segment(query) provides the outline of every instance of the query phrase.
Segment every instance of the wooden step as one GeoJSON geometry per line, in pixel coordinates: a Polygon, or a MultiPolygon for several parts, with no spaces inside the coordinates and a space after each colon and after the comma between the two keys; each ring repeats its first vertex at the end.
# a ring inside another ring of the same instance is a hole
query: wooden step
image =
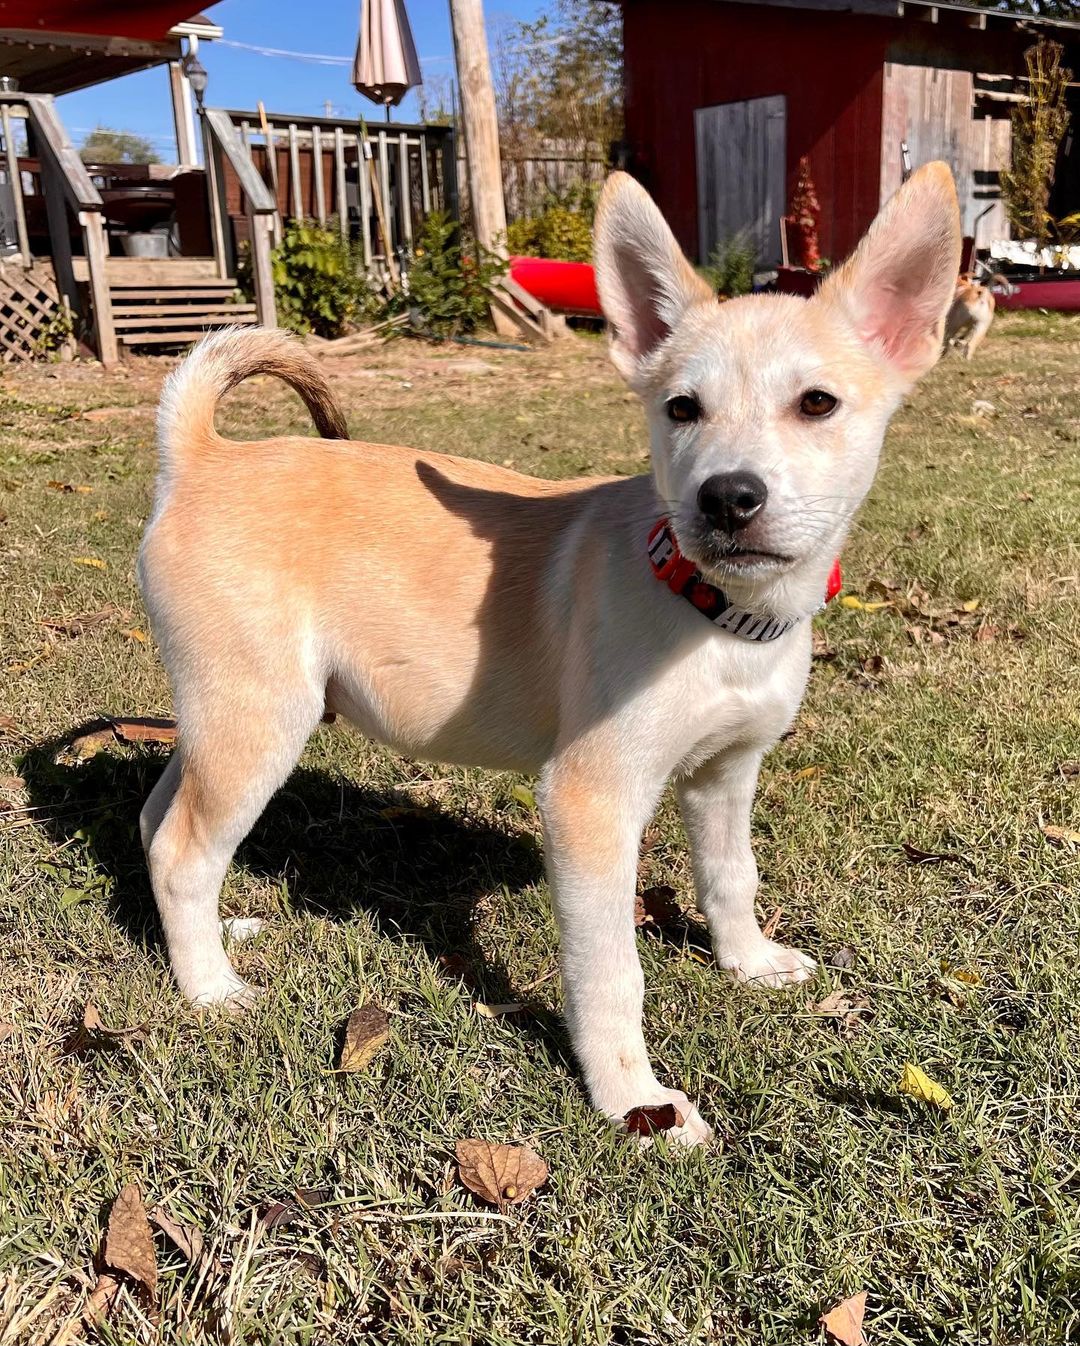
{"type": "Polygon", "coordinates": [[[110,296],[115,302],[146,301],[169,299],[204,299],[208,301],[221,301],[235,292],[237,288],[235,282],[223,282],[215,287],[182,288],[160,287],[153,289],[126,289],[110,285],[110,296]]]}
{"type": "Polygon", "coordinates": [[[133,346],[155,344],[185,345],[195,343],[215,328],[211,326],[204,329],[199,329],[170,332],[161,331],[147,332],[134,331],[118,333],[116,338],[123,346],[133,346]]]}
{"type": "MultiPolygon", "coordinates": [[[[213,258],[143,258],[109,257],[106,261],[106,279],[110,286],[115,284],[144,286],[212,282],[220,278],[217,265],[213,258]]],[[[82,282],[88,280],[88,266],[86,257],[74,257],[73,263],[76,279],[82,282]]]]}
{"type": "Polygon", "coordinates": [[[129,329],[142,330],[189,327],[195,325],[211,324],[215,326],[248,325],[256,323],[256,310],[254,305],[236,305],[226,309],[202,309],[193,306],[180,313],[162,316],[152,309],[140,316],[117,317],[114,311],[114,326],[118,332],[129,329]]]}
{"type": "Polygon", "coordinates": [[[248,303],[231,304],[221,301],[207,301],[203,303],[175,304],[121,304],[113,303],[112,310],[114,319],[134,317],[151,317],[179,315],[189,315],[195,312],[204,313],[246,313],[255,312],[255,305],[248,303]]]}

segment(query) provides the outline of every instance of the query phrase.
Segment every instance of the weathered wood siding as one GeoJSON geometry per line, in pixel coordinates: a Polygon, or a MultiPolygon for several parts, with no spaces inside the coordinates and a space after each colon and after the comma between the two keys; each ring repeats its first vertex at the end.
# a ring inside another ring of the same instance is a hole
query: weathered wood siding
{"type": "Polygon", "coordinates": [[[695,129],[700,255],[707,260],[717,245],[731,238],[746,238],[754,243],[760,267],[774,267],[781,262],[779,219],[786,211],[786,178],[785,97],[778,95],[724,104],[695,110],[695,129]]]}
{"type": "Polygon", "coordinates": [[[912,168],[939,158],[950,165],[956,179],[965,236],[975,235],[977,217],[989,206],[994,207],[978,224],[977,244],[984,247],[992,239],[1010,236],[997,178],[998,172],[1010,162],[1010,125],[1006,114],[995,117],[975,114],[974,77],[970,71],[888,62],[884,68],[883,121],[881,155],[881,200],[886,200],[902,181],[901,142],[907,143],[912,168]]]}

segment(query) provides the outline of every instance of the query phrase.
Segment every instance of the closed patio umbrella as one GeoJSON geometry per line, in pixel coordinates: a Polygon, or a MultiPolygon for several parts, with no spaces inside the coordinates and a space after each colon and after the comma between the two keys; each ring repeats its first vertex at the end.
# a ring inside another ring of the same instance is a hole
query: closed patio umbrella
{"type": "Polygon", "coordinates": [[[360,31],[351,81],[360,93],[387,108],[398,105],[408,90],[422,82],[420,66],[403,0],[362,0],[360,31]]]}

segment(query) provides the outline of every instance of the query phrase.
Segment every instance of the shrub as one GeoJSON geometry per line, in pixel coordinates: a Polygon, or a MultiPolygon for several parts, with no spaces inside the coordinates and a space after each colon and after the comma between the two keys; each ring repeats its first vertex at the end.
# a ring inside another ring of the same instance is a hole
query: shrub
{"type": "Polygon", "coordinates": [[[278,324],[301,334],[312,332],[326,338],[336,338],[371,314],[373,303],[372,291],[358,246],[343,238],[335,227],[321,227],[312,221],[293,220],[286,223],[281,243],[271,254],[278,324]]]}
{"type": "Polygon", "coordinates": [[[542,257],[561,260],[588,262],[592,256],[592,233],[597,190],[590,184],[578,184],[561,195],[551,194],[538,213],[513,222],[507,229],[507,245],[511,254],[542,257]]]}
{"type": "Polygon", "coordinates": [[[707,264],[700,269],[706,280],[718,294],[729,298],[750,293],[753,286],[753,277],[756,261],[756,249],[752,241],[744,234],[737,234],[721,241],[714,249],[707,264]]]}
{"type": "Polygon", "coordinates": [[[424,328],[436,335],[450,336],[486,325],[489,314],[488,290],[495,279],[506,272],[506,262],[486,251],[463,233],[461,226],[444,212],[433,212],[425,218],[407,269],[407,294],[392,294],[383,311],[389,315],[407,308],[418,310],[424,328]]]}

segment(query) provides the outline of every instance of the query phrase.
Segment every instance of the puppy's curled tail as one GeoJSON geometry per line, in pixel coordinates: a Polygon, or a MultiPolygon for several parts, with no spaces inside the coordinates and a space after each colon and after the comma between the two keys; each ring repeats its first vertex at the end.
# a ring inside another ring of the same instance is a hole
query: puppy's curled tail
{"type": "Polygon", "coordinates": [[[160,398],[157,426],[161,466],[168,472],[182,466],[186,460],[198,455],[202,447],[219,440],[214,424],[214,415],[220,399],[240,382],[255,375],[270,374],[282,379],[299,394],[309,411],[320,436],[330,439],[348,439],[346,421],[317,363],[296,337],[282,330],[254,327],[231,327],[215,333],[199,342],[167,379],[160,398]]]}

